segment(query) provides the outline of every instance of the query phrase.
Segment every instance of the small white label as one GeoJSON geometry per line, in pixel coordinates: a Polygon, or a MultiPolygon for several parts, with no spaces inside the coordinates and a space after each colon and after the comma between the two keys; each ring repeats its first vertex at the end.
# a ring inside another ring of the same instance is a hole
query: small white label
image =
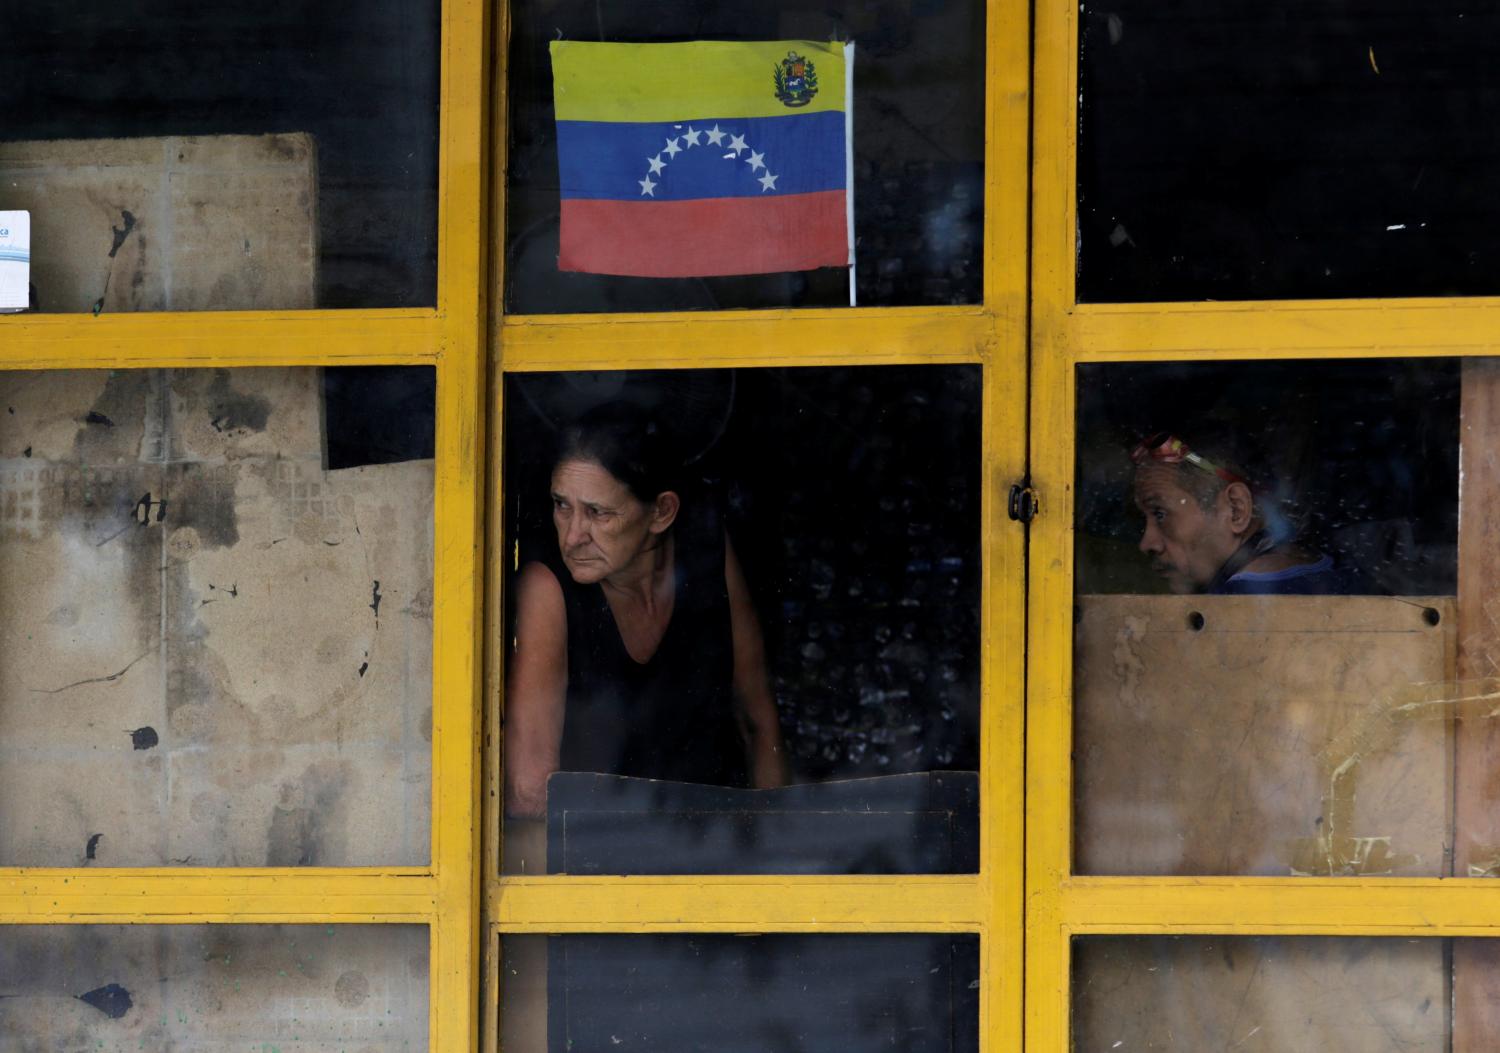
{"type": "Polygon", "coordinates": [[[29,305],[30,228],[30,214],[26,211],[0,211],[0,311],[25,311],[29,305]]]}

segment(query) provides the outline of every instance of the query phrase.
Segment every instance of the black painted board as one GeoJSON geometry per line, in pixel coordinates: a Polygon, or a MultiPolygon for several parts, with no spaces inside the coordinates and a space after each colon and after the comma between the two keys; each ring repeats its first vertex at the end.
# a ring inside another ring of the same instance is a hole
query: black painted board
{"type": "Polygon", "coordinates": [[[575,874],[826,874],[975,873],[978,868],[978,777],[976,772],[932,772],[804,784],[768,790],[736,789],[589,773],[559,772],[548,783],[548,872],[575,874]]]}
{"type": "Polygon", "coordinates": [[[846,934],[745,936],[695,933],[691,936],[577,935],[549,937],[548,1053],[709,1053],[859,1053],[898,1050],[908,1053],[973,1053],[978,1050],[979,937],[941,934],[856,935],[846,934]]]}

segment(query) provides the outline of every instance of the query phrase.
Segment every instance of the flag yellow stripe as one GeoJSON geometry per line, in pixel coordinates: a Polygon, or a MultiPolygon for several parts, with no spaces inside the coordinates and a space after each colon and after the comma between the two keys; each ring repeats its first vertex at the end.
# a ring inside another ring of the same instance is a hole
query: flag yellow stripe
{"type": "Polygon", "coordinates": [[[659,44],[602,43],[564,40],[551,42],[556,120],[639,122],[684,121],[707,118],[765,117],[843,110],[845,89],[844,44],[801,41],[728,42],[705,41],[659,44]],[[790,107],[777,98],[773,74],[791,51],[813,61],[817,78],[817,92],[806,106],[790,107]]]}

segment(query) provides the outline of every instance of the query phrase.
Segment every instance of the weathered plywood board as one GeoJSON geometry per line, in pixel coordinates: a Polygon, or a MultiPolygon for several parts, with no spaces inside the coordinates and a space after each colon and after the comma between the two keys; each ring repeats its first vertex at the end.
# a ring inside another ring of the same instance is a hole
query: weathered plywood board
{"type": "Polygon", "coordinates": [[[0,865],[421,865],[430,858],[433,474],[431,461],[323,471],[319,373],[314,369],[0,373],[0,865]]]}
{"type": "Polygon", "coordinates": [[[1075,638],[1075,871],[1088,874],[1439,875],[1447,873],[1451,820],[1454,611],[1452,598],[1082,596],[1075,638]]]}
{"type": "MultiPolygon", "coordinates": [[[[1454,875],[1468,877],[1500,877],[1500,721],[1494,720],[1500,689],[1500,548],[1495,541],[1500,532],[1500,363],[1492,359],[1468,359],[1462,366],[1460,455],[1462,486],[1459,523],[1458,674],[1472,697],[1488,698],[1483,708],[1476,707],[1456,724],[1454,875]]],[[[1465,940],[1454,944],[1454,1020],[1453,1053],[1478,1053],[1495,1048],[1494,1036],[1500,1033],[1500,1004],[1493,995],[1500,982],[1500,947],[1492,940],[1465,940]]]]}
{"type": "Polygon", "coordinates": [[[0,208],[29,210],[32,224],[32,281],[41,312],[291,309],[315,307],[317,244],[317,180],[315,143],[308,133],[0,143],[0,208]]]}
{"type": "Polygon", "coordinates": [[[1400,1050],[1404,1053],[1447,1053],[1448,1024],[1443,942],[1438,939],[1343,938],[1103,937],[1076,940],[1073,949],[1073,1048],[1081,1053],[1154,1050],[1169,1051],[1232,1050],[1236,1053],[1364,1053],[1371,1050],[1400,1050]]]}
{"type": "Polygon", "coordinates": [[[408,1053],[427,1049],[429,964],[427,927],[406,925],[357,926],[111,926],[8,926],[0,951],[0,1048],[23,1051],[98,1050],[192,1050],[196,1053],[285,1050],[327,1053],[408,1053]]]}

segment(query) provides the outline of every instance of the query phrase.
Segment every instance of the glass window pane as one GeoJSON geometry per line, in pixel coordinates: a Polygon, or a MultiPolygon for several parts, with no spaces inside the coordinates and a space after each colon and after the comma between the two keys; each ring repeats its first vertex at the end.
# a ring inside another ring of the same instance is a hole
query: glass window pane
{"type": "Polygon", "coordinates": [[[592,935],[503,937],[502,1048],[518,1053],[566,1053],[570,1050],[745,1049],[809,1053],[902,1049],[918,1053],[978,1053],[979,943],[974,935],[696,935],[592,935]]]}
{"type": "Polygon", "coordinates": [[[507,523],[514,557],[508,654],[505,867],[512,873],[972,872],[976,869],[979,651],[980,369],[950,366],[512,375],[506,391],[507,523]]]}
{"type": "Polygon", "coordinates": [[[846,217],[853,212],[854,297],[865,306],[975,303],[981,299],[985,5],[968,0],[903,5],[813,4],[802,1],[639,4],[566,0],[562,3],[514,3],[507,93],[510,109],[504,302],[509,313],[535,313],[841,306],[851,303],[846,217]],[[597,48],[600,41],[656,47],[622,53],[612,74],[590,52],[588,86],[576,85],[559,108],[552,46],[556,41],[597,48]],[[796,98],[776,85],[811,56],[820,98],[796,98]],[[839,43],[853,41],[852,106],[812,113],[842,91],[839,43]],[[662,57],[663,42],[763,42],[763,47],[662,57]],[[834,265],[813,250],[829,231],[842,235],[843,252],[834,265]],[[815,198],[841,197],[826,216],[815,198]],[[683,99],[678,112],[659,100],[683,99]],[[588,100],[606,100],[607,114],[588,100]]]}
{"type": "Polygon", "coordinates": [[[358,1050],[374,1053],[403,1053],[428,1049],[429,929],[416,925],[30,925],[0,927],[0,1044],[11,1050],[191,1050],[213,1053],[247,1050],[319,1051],[358,1050]]]}
{"type": "Polygon", "coordinates": [[[1494,963],[1489,940],[1283,937],[1108,937],[1077,938],[1073,942],[1072,995],[1073,1050],[1227,1049],[1263,1053],[1297,1050],[1343,1051],[1400,1050],[1410,1053],[1446,1053],[1449,1049],[1493,1049],[1498,1034],[1483,1022],[1475,996],[1494,963]]]}
{"type": "Polygon", "coordinates": [[[1500,174],[1500,154],[1472,131],[1493,121],[1500,83],[1489,44],[1500,27],[1500,12],[1452,0],[1406,0],[1370,5],[1341,0],[1313,5],[1125,1],[1081,7],[1080,108],[1078,151],[1079,301],[1093,302],[1481,295],[1500,293],[1494,185],[1500,174]]]}
{"type": "Polygon", "coordinates": [[[1079,368],[1074,709],[1075,871],[1090,874],[1449,875],[1494,858],[1490,786],[1494,629],[1483,606],[1497,584],[1484,524],[1500,497],[1484,460],[1496,437],[1486,411],[1500,391],[1493,362],[1418,361],[1094,365],[1079,368]],[[1465,464],[1461,531],[1460,460],[1465,464]]]}
{"type": "Polygon", "coordinates": [[[26,211],[30,220],[30,308],[48,313],[137,311],[429,306],[435,303],[440,4],[371,0],[342,5],[168,1],[147,6],[82,0],[39,6],[8,26],[1,103],[7,116],[0,137],[0,212],[26,211]]]}
{"type": "Polygon", "coordinates": [[[293,369],[0,372],[0,816],[0,864],[11,866],[256,866],[426,864],[430,840],[433,370],[293,369]]]}

